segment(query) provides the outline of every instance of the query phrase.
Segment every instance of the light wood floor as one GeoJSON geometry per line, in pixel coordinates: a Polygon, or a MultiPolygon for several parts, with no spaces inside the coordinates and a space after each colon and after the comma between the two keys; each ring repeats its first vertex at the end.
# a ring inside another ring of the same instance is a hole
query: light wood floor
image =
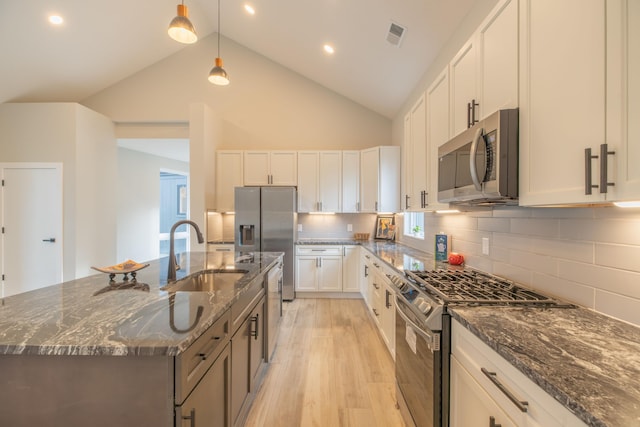
{"type": "Polygon", "coordinates": [[[337,427],[397,427],[405,426],[395,405],[395,378],[394,363],[367,312],[364,302],[358,299],[297,299],[292,302],[284,303],[282,322],[275,354],[249,414],[245,427],[296,427],[300,426],[337,427]]]}

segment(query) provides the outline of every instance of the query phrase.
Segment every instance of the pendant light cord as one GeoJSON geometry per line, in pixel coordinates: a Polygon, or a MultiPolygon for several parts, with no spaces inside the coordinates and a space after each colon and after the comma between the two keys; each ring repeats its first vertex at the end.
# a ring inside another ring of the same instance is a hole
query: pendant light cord
{"type": "Polygon", "coordinates": [[[218,57],[220,57],[220,0],[218,0],[218,57]]]}

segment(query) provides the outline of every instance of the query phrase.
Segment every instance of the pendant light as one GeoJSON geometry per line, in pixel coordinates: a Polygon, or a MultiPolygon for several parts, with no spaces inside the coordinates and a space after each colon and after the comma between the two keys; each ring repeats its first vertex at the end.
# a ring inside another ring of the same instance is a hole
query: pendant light
{"type": "Polygon", "coordinates": [[[181,4],[177,5],[177,16],[171,21],[168,29],[168,33],[171,38],[181,43],[190,44],[195,43],[198,38],[193,25],[188,18],[188,8],[184,4],[184,0],[181,4]]]}
{"type": "Polygon", "coordinates": [[[220,56],[220,0],[218,0],[218,54],[215,60],[215,66],[210,71],[208,79],[211,83],[224,86],[229,84],[229,79],[226,71],[224,70],[222,58],[220,56]]]}

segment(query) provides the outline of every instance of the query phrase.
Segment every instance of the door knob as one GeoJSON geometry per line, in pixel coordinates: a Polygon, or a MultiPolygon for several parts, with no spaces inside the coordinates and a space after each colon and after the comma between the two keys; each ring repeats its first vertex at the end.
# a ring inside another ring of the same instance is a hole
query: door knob
{"type": "Polygon", "coordinates": [[[52,243],[56,241],[56,239],[54,238],[50,238],[48,239],[44,239],[41,241],[46,242],[52,242],[52,243]]]}

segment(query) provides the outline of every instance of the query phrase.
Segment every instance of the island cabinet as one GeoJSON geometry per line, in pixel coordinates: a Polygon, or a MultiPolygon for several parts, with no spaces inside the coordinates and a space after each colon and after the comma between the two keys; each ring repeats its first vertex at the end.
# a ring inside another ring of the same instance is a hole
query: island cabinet
{"type": "Polygon", "coordinates": [[[494,426],[543,427],[583,427],[587,425],[567,409],[457,321],[453,319],[452,326],[450,388],[451,397],[450,414],[450,427],[462,427],[472,425],[494,426]]]}
{"type": "Polygon", "coordinates": [[[255,290],[248,290],[231,308],[232,324],[231,351],[231,385],[230,389],[231,411],[231,426],[243,426],[253,401],[264,372],[265,362],[265,303],[266,299],[264,289],[255,287],[255,290]]]}
{"type": "Polygon", "coordinates": [[[297,151],[244,151],[244,186],[297,186],[297,151]]]}

